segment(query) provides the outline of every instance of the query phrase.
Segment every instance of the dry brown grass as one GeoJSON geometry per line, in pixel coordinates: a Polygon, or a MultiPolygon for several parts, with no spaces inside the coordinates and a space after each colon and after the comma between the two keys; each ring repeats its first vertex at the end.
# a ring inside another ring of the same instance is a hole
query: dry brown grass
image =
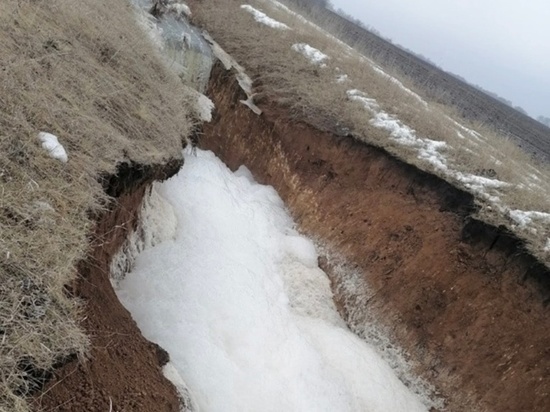
{"type": "Polygon", "coordinates": [[[76,277],[76,264],[85,257],[90,246],[87,237],[93,223],[90,218],[109,204],[100,184],[100,176],[115,172],[117,164],[129,160],[146,164],[160,163],[180,156],[182,138],[187,136],[192,125],[191,114],[194,103],[179,80],[161,65],[144,34],[136,26],[131,8],[126,0],[77,2],[70,0],[3,0],[0,6],[0,182],[0,411],[27,411],[24,397],[35,385],[29,372],[49,369],[53,363],[71,354],[85,356],[89,341],[79,328],[80,307],[77,301],[68,297],[63,288],[76,277]],[[69,161],[65,164],[49,157],[41,147],[36,135],[42,130],[57,135],[68,152],[69,161]]]}
{"type": "MultiPolygon", "coordinates": [[[[255,21],[251,15],[240,8],[242,2],[234,0],[203,0],[194,8],[195,21],[206,28],[218,42],[246,68],[253,79],[260,100],[266,96],[287,107],[296,117],[308,120],[322,126],[338,124],[341,131],[349,130],[356,138],[386,149],[396,156],[422,169],[438,175],[460,187],[476,194],[480,207],[479,218],[496,225],[504,224],[527,242],[532,253],[546,264],[550,264],[550,252],[543,249],[550,235],[550,222],[537,221],[530,227],[522,227],[510,219],[508,211],[517,209],[550,212],[550,168],[538,163],[508,139],[483,125],[470,123],[461,119],[460,124],[480,134],[478,138],[472,137],[452,120],[461,118],[450,108],[428,100],[425,106],[412,93],[422,96],[423,92],[401,78],[389,67],[384,67],[385,75],[373,69],[373,62],[297,14],[292,14],[269,0],[255,0],[247,2],[273,18],[288,25],[292,30],[283,31],[270,28],[255,21]],[[448,170],[436,167],[430,162],[419,158],[419,147],[409,146],[390,138],[388,131],[373,126],[371,122],[372,115],[360,104],[349,100],[345,92],[350,89],[359,89],[378,102],[380,110],[391,115],[414,130],[418,138],[445,142],[447,146],[438,152],[446,159],[448,170]],[[294,43],[306,43],[330,56],[324,68],[312,64],[291,49],[294,43]],[[460,176],[480,175],[508,183],[505,187],[488,189],[486,195],[463,181],[460,176]],[[336,75],[346,73],[351,81],[344,83],[335,82],[336,75]],[[494,201],[498,196],[501,207],[496,207],[494,201]]],[[[337,33],[340,28],[331,26],[331,32],[337,33]]],[[[325,28],[332,23],[326,20],[325,28]]]]}

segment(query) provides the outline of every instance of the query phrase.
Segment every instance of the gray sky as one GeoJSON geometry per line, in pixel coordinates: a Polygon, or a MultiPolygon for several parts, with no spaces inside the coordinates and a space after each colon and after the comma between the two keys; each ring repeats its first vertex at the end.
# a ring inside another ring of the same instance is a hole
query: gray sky
{"type": "Polygon", "coordinates": [[[550,0],[378,0],[330,0],[336,9],[341,9],[379,31],[382,35],[405,47],[430,59],[444,69],[464,77],[469,81],[512,101],[514,105],[523,107],[531,116],[544,115],[550,117],[550,0]]]}

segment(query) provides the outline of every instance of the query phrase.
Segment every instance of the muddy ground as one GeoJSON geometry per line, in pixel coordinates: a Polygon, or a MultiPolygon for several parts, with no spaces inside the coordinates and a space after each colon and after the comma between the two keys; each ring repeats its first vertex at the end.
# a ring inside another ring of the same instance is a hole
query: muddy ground
{"type": "MultiPolygon", "coordinates": [[[[208,93],[216,104],[215,119],[204,127],[200,146],[214,151],[232,170],[244,163],[260,182],[274,186],[285,201],[301,229],[346,260],[348,266],[361,276],[353,292],[342,287],[346,278],[331,265],[332,255],[321,260],[331,277],[338,305],[344,318],[358,329],[375,317],[390,333],[395,342],[405,349],[416,372],[433,384],[446,403],[445,410],[528,411],[550,411],[550,319],[546,305],[550,289],[540,280],[549,274],[523,251],[521,244],[499,229],[486,226],[468,217],[475,211],[472,197],[442,181],[402,162],[381,150],[356,141],[352,138],[319,131],[314,126],[290,118],[285,110],[268,101],[263,101],[261,117],[256,115],[238,101],[246,98],[230,73],[216,66],[208,93]]],[[[84,326],[92,339],[93,350],[87,362],[74,361],[59,370],[35,403],[47,411],[107,411],[111,398],[115,411],[178,411],[178,401],[172,386],[160,375],[163,353],[143,339],[131,318],[118,302],[108,279],[108,263],[130,227],[135,224],[137,206],[147,187],[145,182],[119,197],[119,207],[100,221],[94,239],[99,242],[92,255],[81,267],[80,280],[73,291],[87,304],[84,326]],[[112,229],[126,221],[124,228],[112,229]]]]}

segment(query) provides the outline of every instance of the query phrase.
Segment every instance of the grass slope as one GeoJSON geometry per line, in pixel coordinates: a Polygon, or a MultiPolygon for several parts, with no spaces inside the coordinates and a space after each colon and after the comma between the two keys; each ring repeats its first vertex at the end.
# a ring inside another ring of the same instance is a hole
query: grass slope
{"type": "Polygon", "coordinates": [[[78,2],[71,0],[4,0],[0,5],[0,187],[0,411],[23,411],[28,409],[24,397],[34,386],[33,372],[50,368],[52,364],[71,354],[85,355],[89,342],[78,327],[82,309],[77,300],[67,296],[64,287],[76,277],[76,264],[86,257],[89,246],[87,236],[93,223],[91,218],[107,208],[110,201],[102,190],[101,177],[115,172],[118,163],[130,161],[146,164],[158,164],[181,156],[182,139],[186,138],[193,123],[194,101],[178,78],[166,70],[156,55],[144,33],[135,24],[133,11],[127,0],[78,2]],[[56,134],[68,153],[68,163],[63,163],[48,156],[37,137],[40,131],[56,134]]]}

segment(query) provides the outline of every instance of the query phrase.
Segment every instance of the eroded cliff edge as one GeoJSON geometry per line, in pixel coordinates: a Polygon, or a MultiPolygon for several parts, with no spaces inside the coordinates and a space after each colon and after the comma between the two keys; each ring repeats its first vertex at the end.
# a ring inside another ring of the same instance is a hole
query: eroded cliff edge
{"type": "Polygon", "coordinates": [[[267,99],[258,105],[264,113],[259,117],[238,101],[247,99],[231,74],[218,65],[214,70],[208,94],[215,102],[217,110],[212,123],[205,126],[201,146],[213,150],[233,170],[244,163],[260,182],[275,186],[303,230],[331,250],[325,258],[341,313],[353,329],[360,334],[366,330],[365,325],[376,319],[408,354],[418,373],[433,384],[446,401],[448,410],[492,410],[497,411],[544,410],[549,407],[550,367],[547,344],[549,325],[546,306],[549,297],[548,270],[527,254],[520,242],[501,228],[490,227],[472,218],[475,208],[472,196],[395,158],[384,151],[353,139],[322,131],[294,117],[267,99]],[[346,271],[339,270],[333,265],[335,253],[348,263],[346,271]],[[357,273],[353,280],[348,277],[351,272],[357,273]]]}

